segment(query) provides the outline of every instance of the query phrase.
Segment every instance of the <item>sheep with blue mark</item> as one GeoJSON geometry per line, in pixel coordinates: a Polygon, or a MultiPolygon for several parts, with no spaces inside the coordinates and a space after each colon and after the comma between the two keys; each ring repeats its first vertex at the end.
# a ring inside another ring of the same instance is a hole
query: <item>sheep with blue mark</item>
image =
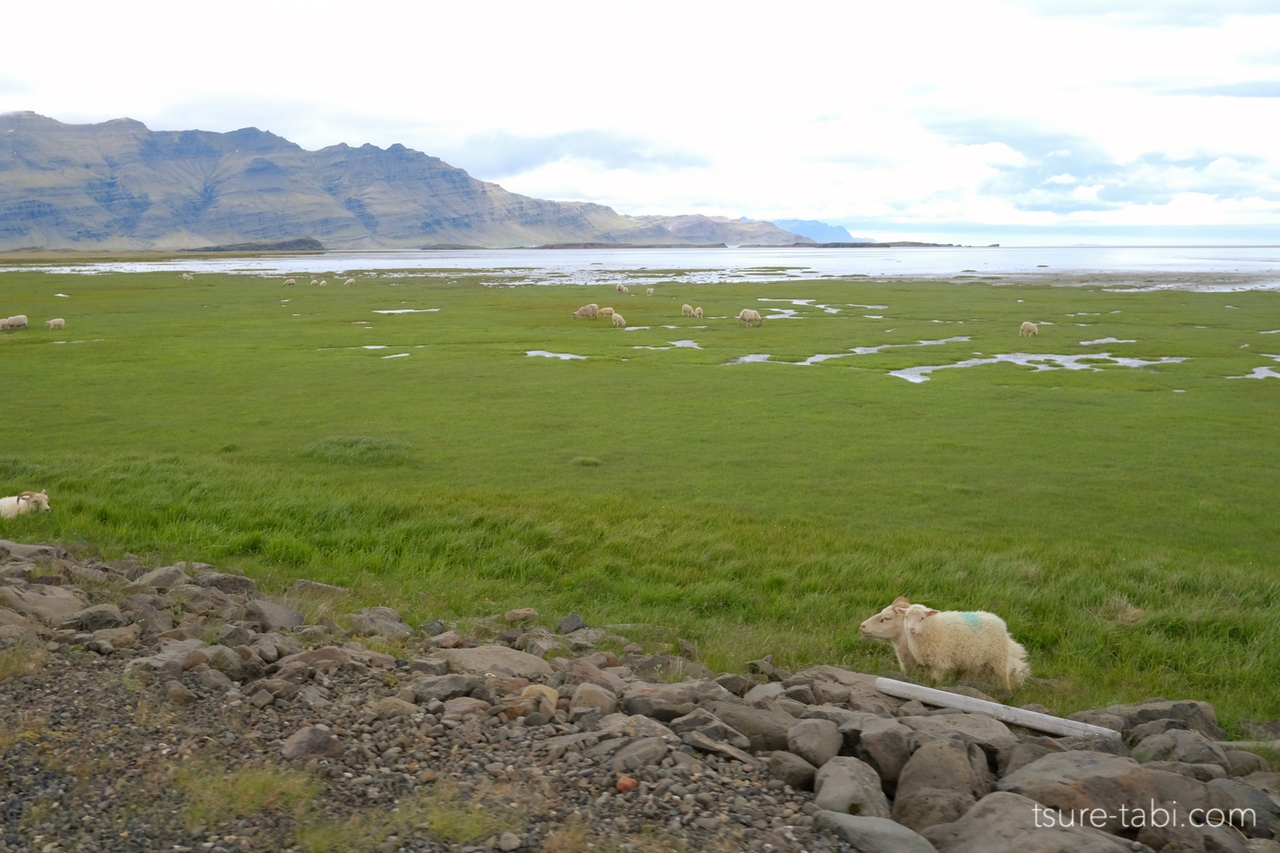
{"type": "Polygon", "coordinates": [[[902,616],[907,648],[918,664],[929,669],[934,680],[939,681],[951,673],[962,673],[1000,683],[1007,689],[1021,685],[1030,674],[1025,649],[1009,635],[1005,622],[994,614],[982,611],[961,612],[955,611],[940,612],[920,604],[894,607],[902,616]]]}

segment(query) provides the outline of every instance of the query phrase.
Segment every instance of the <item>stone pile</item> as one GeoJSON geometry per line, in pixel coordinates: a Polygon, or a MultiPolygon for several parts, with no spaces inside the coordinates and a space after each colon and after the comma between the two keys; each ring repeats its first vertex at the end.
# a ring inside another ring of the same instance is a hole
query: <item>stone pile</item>
{"type": "Polygon", "coordinates": [[[439,837],[429,826],[372,840],[370,849],[447,851],[572,849],[557,832],[580,825],[595,842],[635,851],[666,849],[979,853],[1059,851],[1214,851],[1280,853],[1280,778],[1258,754],[1231,745],[1207,702],[1155,700],[1082,712],[1072,718],[1121,732],[1124,738],[1050,737],[977,714],[932,707],[879,693],[875,677],[828,665],[787,672],[766,659],[745,664],[746,674],[713,672],[695,661],[696,648],[681,642],[681,654],[655,653],[571,614],[550,628],[529,608],[480,621],[468,635],[436,620],[412,628],[390,607],[374,607],[337,617],[303,615],[318,600],[340,601],[344,590],[302,580],[283,598],[262,597],[251,579],[198,562],[150,569],[134,559],[80,562],[58,546],[0,543],[0,646],[35,649],[49,655],[42,671],[0,682],[0,851],[141,850],[288,850],[305,815],[266,810],[208,827],[183,822],[183,795],[170,784],[178,767],[205,760],[229,770],[263,763],[302,771],[324,782],[316,810],[334,821],[395,808],[445,784],[465,798],[505,797],[512,828],[465,844],[439,837]]]}

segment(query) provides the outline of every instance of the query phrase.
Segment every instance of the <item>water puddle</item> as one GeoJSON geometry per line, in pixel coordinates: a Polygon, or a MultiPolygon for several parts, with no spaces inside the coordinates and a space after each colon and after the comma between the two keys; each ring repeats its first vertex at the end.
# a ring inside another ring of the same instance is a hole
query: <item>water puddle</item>
{"type": "Polygon", "coordinates": [[[734,359],[724,364],[729,365],[735,365],[751,363],[768,362],[770,358],[770,354],[753,354],[734,359]]]}
{"type": "Polygon", "coordinates": [[[834,314],[838,314],[841,309],[829,305],[821,304],[816,304],[816,300],[812,299],[792,299],[770,298],[758,298],[758,301],[767,302],[786,302],[801,307],[813,307],[821,309],[826,313],[834,314]]]}
{"type": "Polygon", "coordinates": [[[1280,329],[1275,330],[1271,330],[1258,332],[1260,334],[1280,334],[1280,329]]]}
{"type": "Polygon", "coordinates": [[[388,347],[385,345],[362,345],[360,348],[368,350],[378,350],[385,349],[388,347]]]}
{"type": "MultiPolygon", "coordinates": [[[[1227,379],[1253,379],[1276,378],[1280,379],[1280,374],[1272,367],[1268,365],[1254,368],[1249,375],[1237,376],[1228,376],[1227,379]]],[[[1258,354],[1274,360],[1280,363],[1280,355],[1268,354],[1258,354]]]]}
{"type": "Polygon", "coordinates": [[[701,349],[696,342],[690,340],[671,341],[669,346],[635,346],[632,348],[639,349],[660,351],[664,351],[676,348],[682,348],[701,349]]]}
{"type": "Polygon", "coordinates": [[[962,368],[1001,363],[1009,363],[1033,367],[1039,372],[1059,369],[1101,371],[1102,367],[1120,366],[1134,368],[1140,368],[1160,364],[1186,362],[1186,357],[1165,357],[1155,360],[1115,357],[1108,353],[1084,355],[1058,355],[1014,353],[984,358],[975,358],[948,365],[924,366],[892,371],[888,374],[914,383],[922,383],[929,380],[928,374],[941,369],[962,368]]]}
{"type": "Polygon", "coordinates": [[[388,315],[395,314],[425,313],[437,312],[441,310],[437,308],[432,308],[428,309],[394,309],[374,310],[373,313],[388,315]]]}
{"type": "Polygon", "coordinates": [[[400,353],[380,357],[383,359],[390,359],[410,356],[410,353],[400,353]]]}
{"type": "Polygon", "coordinates": [[[847,353],[827,354],[817,354],[801,361],[796,362],[772,361],[770,354],[755,354],[725,362],[726,366],[750,363],[769,363],[807,366],[838,358],[847,357],[851,355],[863,355],[874,354],[887,349],[937,345],[970,341],[970,336],[959,336],[940,340],[920,341],[908,344],[887,344],[875,346],[857,347],[850,348],[847,353]]]}
{"type": "Polygon", "coordinates": [[[70,298],[69,295],[62,293],[58,293],[54,295],[57,297],[64,298],[70,298]]]}
{"type": "Polygon", "coordinates": [[[764,311],[775,312],[761,318],[764,320],[785,319],[802,319],[799,313],[796,309],[786,309],[765,307],[764,311]]]}
{"type": "Polygon", "coordinates": [[[1112,343],[1135,343],[1139,341],[1135,340],[1124,340],[1111,337],[1088,341],[1081,341],[1080,346],[1087,346],[1112,343]]]}
{"type": "Polygon", "coordinates": [[[543,357],[554,358],[562,360],[585,360],[589,357],[566,353],[558,353],[542,350],[533,350],[526,353],[527,357],[543,357]]]}

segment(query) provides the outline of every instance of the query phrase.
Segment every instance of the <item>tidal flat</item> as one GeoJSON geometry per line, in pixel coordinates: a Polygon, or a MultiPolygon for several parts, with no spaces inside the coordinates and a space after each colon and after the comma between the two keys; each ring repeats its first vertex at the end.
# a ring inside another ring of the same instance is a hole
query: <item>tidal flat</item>
{"type": "Polygon", "coordinates": [[[912,279],[873,277],[700,282],[673,271],[638,274],[656,294],[618,293],[613,273],[557,285],[505,270],[354,270],[355,286],[281,287],[283,276],[219,271],[183,283],[175,271],[48,272],[32,267],[0,273],[0,313],[29,315],[31,328],[0,334],[6,377],[0,494],[47,488],[54,512],[0,522],[0,538],[92,543],[110,557],[133,551],[152,562],[195,559],[243,569],[270,591],[301,577],[353,587],[368,604],[393,604],[412,625],[429,618],[466,620],[529,605],[549,613],[580,612],[590,624],[644,624],[651,645],[693,639],[713,668],[730,670],[767,653],[783,666],[833,662],[871,673],[896,667],[891,649],[861,640],[856,624],[900,594],[939,608],[996,611],[1028,650],[1035,678],[1010,701],[1043,703],[1058,713],[1157,696],[1213,701],[1226,723],[1280,717],[1280,537],[1280,378],[1276,376],[1280,298],[1263,273],[1138,272],[912,279]],[[632,329],[569,316],[587,301],[617,308],[632,329]],[[929,382],[911,383],[891,374],[931,367],[929,382]],[[750,306],[766,319],[749,329],[733,318],[750,306]],[[706,320],[681,317],[681,304],[703,307],[706,320]],[[1090,370],[1051,369],[1067,355],[1090,370]],[[1040,325],[1035,338],[1017,336],[1025,320],[1040,325]],[[66,330],[45,330],[51,317],[66,318],[66,330]],[[963,370],[937,367],[995,359],[963,370]]]}

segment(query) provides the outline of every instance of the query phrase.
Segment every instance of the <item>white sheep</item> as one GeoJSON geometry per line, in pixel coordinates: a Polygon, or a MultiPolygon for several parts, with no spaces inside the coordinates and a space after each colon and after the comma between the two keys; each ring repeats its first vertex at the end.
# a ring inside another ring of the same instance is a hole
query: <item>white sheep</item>
{"type": "Polygon", "coordinates": [[[598,313],[603,316],[610,316],[614,315],[615,311],[612,307],[603,307],[598,309],[598,313]]]}
{"type": "Polygon", "coordinates": [[[752,325],[762,325],[762,319],[760,313],[756,310],[747,308],[742,310],[738,316],[738,321],[747,323],[748,327],[752,325]]]}
{"type": "Polygon", "coordinates": [[[904,672],[916,667],[918,663],[908,646],[904,624],[905,609],[911,605],[908,599],[900,596],[894,602],[860,624],[859,629],[862,635],[869,638],[880,638],[889,640],[893,646],[900,668],[904,672]]]}
{"type": "Polygon", "coordinates": [[[355,284],[356,283],[354,278],[349,278],[344,282],[344,286],[350,286],[355,284]]]}
{"type": "Polygon", "coordinates": [[[186,281],[192,281],[194,277],[190,274],[185,272],[181,274],[181,280],[186,281]]]}
{"type": "Polygon", "coordinates": [[[8,318],[0,318],[0,331],[6,330],[9,328],[8,323],[8,318]]]}
{"type": "Polygon", "coordinates": [[[950,672],[963,672],[980,677],[986,675],[1001,683],[1007,690],[1022,684],[1030,674],[1025,649],[1009,635],[1006,624],[999,616],[986,612],[937,611],[918,603],[894,609],[901,610],[908,649],[919,665],[929,668],[934,681],[939,681],[950,672]]]}
{"type": "Polygon", "coordinates": [[[580,308],[571,315],[575,318],[588,318],[595,319],[598,315],[599,309],[597,304],[591,303],[580,308]]]}
{"type": "Polygon", "coordinates": [[[621,314],[613,313],[612,318],[612,323],[614,327],[620,327],[625,328],[627,324],[621,314]]]}
{"type": "Polygon", "coordinates": [[[702,319],[704,315],[703,310],[700,306],[694,308],[693,315],[695,319],[702,319]]]}
{"type": "Polygon", "coordinates": [[[311,286],[317,286],[320,284],[319,280],[313,279],[310,283],[311,286]]]}
{"type": "Polygon", "coordinates": [[[617,292],[626,294],[630,292],[628,287],[625,285],[620,283],[616,285],[617,292]]]}
{"type": "Polygon", "coordinates": [[[694,316],[694,310],[692,306],[686,303],[681,306],[681,310],[682,316],[686,316],[690,317],[694,316]]]}
{"type": "Polygon", "coordinates": [[[653,296],[654,294],[654,288],[651,287],[646,290],[646,295],[649,296],[653,296]]]}
{"type": "Polygon", "coordinates": [[[283,286],[295,286],[296,283],[294,278],[289,278],[283,281],[283,286]]]}
{"type": "Polygon", "coordinates": [[[327,285],[327,279],[321,279],[319,282],[319,286],[323,286],[322,287],[327,285]]]}
{"type": "Polygon", "coordinates": [[[1038,327],[1033,323],[1028,321],[1022,323],[1020,328],[1019,335],[1027,337],[1034,336],[1038,336],[1038,327]]]}
{"type": "Polygon", "coordinates": [[[62,318],[56,318],[46,321],[46,326],[48,330],[61,329],[65,329],[66,321],[62,318]]]}
{"type": "Polygon", "coordinates": [[[18,314],[20,315],[14,315],[7,318],[7,328],[11,329],[24,328],[28,327],[28,317],[25,315],[18,314]]]}
{"type": "Polygon", "coordinates": [[[19,515],[28,514],[37,510],[46,512],[50,511],[47,494],[43,490],[39,492],[25,491],[16,496],[0,498],[0,518],[13,518],[19,515]]]}

